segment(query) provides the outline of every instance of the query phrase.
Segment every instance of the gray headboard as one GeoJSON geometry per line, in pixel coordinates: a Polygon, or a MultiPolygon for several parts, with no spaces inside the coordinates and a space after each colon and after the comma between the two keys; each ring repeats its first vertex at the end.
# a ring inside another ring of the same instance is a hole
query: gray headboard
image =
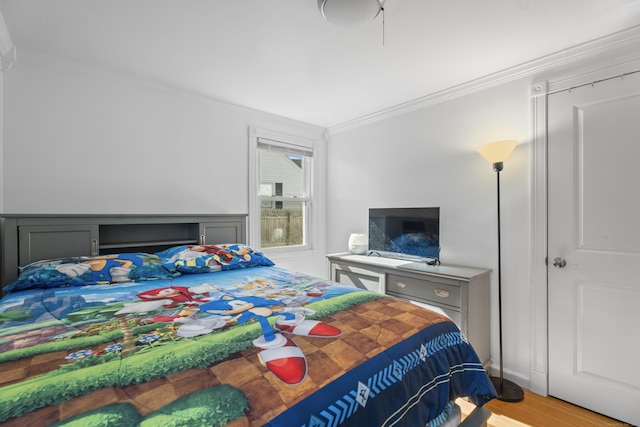
{"type": "Polygon", "coordinates": [[[246,243],[247,214],[222,214],[218,215],[6,215],[0,216],[0,235],[1,283],[2,287],[16,279],[18,271],[18,266],[38,260],[72,256],[95,255],[124,252],[155,252],[176,245],[195,244],[246,243]]]}

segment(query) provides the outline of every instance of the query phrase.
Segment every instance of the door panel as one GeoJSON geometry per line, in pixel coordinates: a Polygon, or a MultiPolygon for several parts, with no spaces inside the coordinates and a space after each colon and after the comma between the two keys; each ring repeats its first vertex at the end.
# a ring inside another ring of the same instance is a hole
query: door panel
{"type": "Polygon", "coordinates": [[[635,369],[640,342],[636,334],[629,334],[627,328],[621,325],[637,325],[638,317],[636,313],[640,303],[640,291],[607,284],[587,283],[582,283],[577,286],[577,308],[574,323],[578,326],[576,340],[576,371],[581,375],[591,377],[594,381],[607,382],[612,386],[628,387],[633,388],[640,384],[640,369],[635,369]],[[618,349],[618,353],[614,356],[606,349],[618,349]],[[622,334],[615,334],[610,332],[622,329],[622,334]],[[610,313],[615,315],[602,315],[606,313],[610,313]],[[622,346],[618,341],[623,341],[622,346]]]}
{"type": "Polygon", "coordinates": [[[635,425],[640,424],[640,371],[636,366],[640,356],[640,247],[640,79],[637,74],[550,95],[548,101],[548,252],[550,260],[548,272],[549,324],[549,394],[635,425]],[[556,269],[551,261],[557,258],[566,259],[566,266],[556,269]]]}

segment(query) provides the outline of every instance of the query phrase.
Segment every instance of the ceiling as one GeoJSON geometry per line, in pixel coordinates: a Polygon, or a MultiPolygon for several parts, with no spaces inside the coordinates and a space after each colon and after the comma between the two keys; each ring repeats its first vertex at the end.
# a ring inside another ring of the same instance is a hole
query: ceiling
{"type": "Polygon", "coordinates": [[[267,112],[328,128],[336,126],[418,99],[640,24],[640,0],[386,0],[384,17],[355,28],[341,28],[324,21],[314,0],[0,0],[0,9],[20,61],[21,51],[54,56],[66,60],[103,68],[216,100],[267,112]]]}

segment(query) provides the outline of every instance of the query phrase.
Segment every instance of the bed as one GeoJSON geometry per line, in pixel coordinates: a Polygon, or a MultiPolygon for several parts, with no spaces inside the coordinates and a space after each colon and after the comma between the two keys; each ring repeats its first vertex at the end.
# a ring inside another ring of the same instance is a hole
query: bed
{"type": "Polygon", "coordinates": [[[439,314],[398,299],[280,268],[262,253],[244,244],[171,244],[156,252],[127,252],[71,256],[34,261],[21,268],[20,275],[3,289],[5,294],[0,302],[0,423],[9,426],[126,426],[355,426],[423,426],[457,425],[460,416],[454,400],[463,396],[478,406],[464,425],[483,425],[489,412],[481,406],[495,397],[495,391],[476,354],[452,321],[439,314]]]}

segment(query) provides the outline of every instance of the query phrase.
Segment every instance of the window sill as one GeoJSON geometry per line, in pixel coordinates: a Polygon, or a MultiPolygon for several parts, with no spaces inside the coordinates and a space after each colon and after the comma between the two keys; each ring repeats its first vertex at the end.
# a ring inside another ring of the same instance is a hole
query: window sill
{"type": "Polygon", "coordinates": [[[302,257],[313,256],[315,252],[310,247],[304,246],[305,247],[285,248],[268,248],[261,250],[265,255],[270,258],[276,258],[285,261],[290,259],[302,257]]]}

